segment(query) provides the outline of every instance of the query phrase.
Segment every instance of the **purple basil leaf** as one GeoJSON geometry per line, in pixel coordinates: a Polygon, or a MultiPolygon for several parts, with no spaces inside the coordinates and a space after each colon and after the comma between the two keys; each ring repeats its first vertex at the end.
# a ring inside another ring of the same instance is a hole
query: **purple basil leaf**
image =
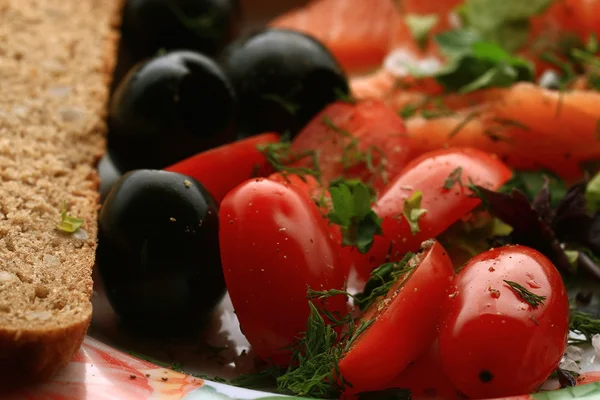
{"type": "Polygon", "coordinates": [[[554,217],[551,202],[551,194],[549,188],[549,182],[548,178],[544,176],[542,186],[537,194],[531,203],[531,207],[536,211],[538,215],[542,220],[548,224],[551,224],[554,217]]]}
{"type": "Polygon", "coordinates": [[[600,254],[600,213],[597,212],[592,218],[592,220],[588,229],[587,242],[586,243],[590,250],[597,254],[600,254]]]}
{"type": "MultiPolygon", "coordinates": [[[[556,237],[550,225],[541,218],[537,211],[533,209],[525,195],[517,189],[513,190],[510,194],[494,192],[478,186],[478,192],[485,198],[481,201],[485,203],[492,214],[513,228],[511,236],[513,243],[520,244],[534,248],[548,257],[560,271],[571,273],[575,272],[568,258],[556,237]]],[[[538,201],[538,206],[542,208],[543,202],[547,200],[542,193],[538,201]]]]}
{"type": "MultiPolygon", "coordinates": [[[[565,196],[557,206],[554,219],[552,226],[556,234],[562,241],[587,245],[592,241],[590,234],[594,219],[589,213],[587,207],[587,201],[585,195],[585,184],[578,184],[570,188],[565,196]]],[[[600,237],[597,236],[596,242],[600,241],[600,237]]],[[[600,249],[600,245],[596,248],[600,249]]]]}

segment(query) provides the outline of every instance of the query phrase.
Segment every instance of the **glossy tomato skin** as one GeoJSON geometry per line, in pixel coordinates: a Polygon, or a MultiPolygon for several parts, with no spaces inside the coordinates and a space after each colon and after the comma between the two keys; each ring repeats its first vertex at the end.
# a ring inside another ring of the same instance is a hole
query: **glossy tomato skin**
{"type": "Polygon", "coordinates": [[[445,298],[443,315],[440,323],[439,342],[440,355],[444,371],[456,387],[467,396],[475,398],[488,398],[515,395],[534,392],[558,365],[566,348],[569,322],[569,309],[567,293],[560,275],[553,264],[539,252],[524,246],[507,246],[490,250],[471,259],[456,276],[449,295],[445,298]],[[526,302],[506,284],[504,280],[516,282],[536,295],[547,297],[543,304],[534,308],[526,302]]]}
{"type": "Polygon", "coordinates": [[[258,150],[257,146],[279,142],[279,135],[272,133],[267,133],[224,145],[205,151],[169,166],[165,170],[181,173],[192,177],[199,181],[211,194],[218,204],[228,192],[244,181],[253,177],[266,175],[271,169],[264,155],[258,150]]]}
{"type": "Polygon", "coordinates": [[[291,174],[274,173],[268,178],[276,181],[289,183],[310,196],[313,201],[317,204],[321,212],[322,217],[328,227],[329,235],[336,247],[337,252],[339,256],[339,266],[347,278],[350,273],[350,269],[353,263],[354,252],[358,252],[357,248],[353,246],[343,246],[342,233],[340,226],[329,221],[327,216],[330,211],[331,203],[331,197],[329,191],[325,190],[315,177],[308,175],[302,176],[291,174]]]}
{"type": "Polygon", "coordinates": [[[440,359],[438,342],[436,338],[428,350],[412,363],[403,371],[385,386],[385,388],[405,388],[410,390],[413,398],[428,398],[448,400],[459,400],[465,398],[456,389],[449,380],[443,371],[440,359]]]}
{"type": "Polygon", "coordinates": [[[480,204],[480,200],[474,196],[468,186],[470,181],[494,191],[511,178],[511,170],[494,156],[478,150],[467,148],[456,148],[439,150],[428,153],[410,162],[375,203],[373,209],[382,220],[383,235],[375,237],[374,245],[365,258],[356,254],[356,268],[362,276],[368,276],[371,269],[386,261],[389,253],[391,260],[398,260],[407,252],[417,250],[423,241],[439,235],[463,216],[480,204]],[[406,199],[410,198],[417,190],[422,193],[421,207],[428,211],[417,220],[420,231],[413,235],[407,221],[402,215],[403,206],[406,199]],[[461,185],[457,182],[448,189],[444,187],[446,180],[456,168],[461,168],[461,185]]]}
{"type": "MultiPolygon", "coordinates": [[[[220,212],[220,224],[221,256],[226,284],[244,334],[259,357],[270,360],[279,365],[288,365],[291,353],[285,347],[290,346],[299,334],[305,331],[309,312],[307,287],[317,290],[342,289],[346,278],[338,265],[338,255],[320,213],[308,195],[287,184],[266,179],[253,179],[242,184],[229,193],[222,202],[220,212]]],[[[327,300],[325,305],[329,310],[344,313],[347,300],[342,296],[337,296],[327,300]]]]}
{"type": "Polygon", "coordinates": [[[389,382],[426,351],[434,341],[437,333],[437,325],[441,312],[441,304],[452,281],[454,274],[452,263],[445,250],[439,242],[431,240],[425,243],[422,251],[417,257],[416,266],[408,279],[401,285],[401,280],[392,287],[387,296],[369,307],[361,317],[361,321],[375,320],[355,342],[339,363],[339,370],[342,377],[352,384],[351,392],[356,393],[380,389],[389,382]]]}

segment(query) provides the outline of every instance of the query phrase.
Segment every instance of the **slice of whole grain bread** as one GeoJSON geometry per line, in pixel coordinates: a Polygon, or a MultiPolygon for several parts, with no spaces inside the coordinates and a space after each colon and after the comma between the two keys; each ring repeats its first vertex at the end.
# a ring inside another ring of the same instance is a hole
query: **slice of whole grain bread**
{"type": "Polygon", "coordinates": [[[108,93],[118,38],[117,28],[122,0],[1,0],[0,5],[0,383],[47,379],[68,362],[81,344],[91,318],[92,270],[95,257],[98,203],[96,162],[104,150],[105,114],[108,93]],[[65,201],[70,215],[84,219],[82,228],[73,234],[60,231],[56,226],[61,219],[61,205],[65,201]]]}

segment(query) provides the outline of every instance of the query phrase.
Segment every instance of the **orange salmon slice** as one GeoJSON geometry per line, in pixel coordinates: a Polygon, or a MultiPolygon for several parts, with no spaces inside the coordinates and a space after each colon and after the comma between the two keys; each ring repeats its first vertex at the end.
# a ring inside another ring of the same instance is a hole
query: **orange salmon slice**
{"type": "Polygon", "coordinates": [[[293,10],[271,21],[270,26],[295,30],[312,36],[319,40],[330,50],[347,73],[357,73],[364,72],[379,66],[388,52],[392,28],[396,21],[397,10],[393,0],[316,0],[301,8],[293,10]]]}

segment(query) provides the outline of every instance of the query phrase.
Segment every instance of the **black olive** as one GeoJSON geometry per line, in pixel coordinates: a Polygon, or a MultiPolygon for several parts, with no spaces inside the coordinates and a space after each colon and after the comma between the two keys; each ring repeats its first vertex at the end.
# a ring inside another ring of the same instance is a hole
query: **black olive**
{"type": "Polygon", "coordinates": [[[347,95],[349,91],[347,79],[343,71],[331,53],[318,41],[304,34],[284,29],[266,29],[235,41],[226,48],[221,58],[222,64],[231,81],[238,96],[239,108],[239,130],[242,137],[269,131],[294,135],[317,113],[330,103],[347,95]]]}
{"type": "Polygon", "coordinates": [[[216,56],[231,39],[238,35],[240,23],[240,8],[237,0],[128,0],[125,5],[123,15],[123,40],[135,59],[140,59],[153,56],[159,49],[170,50],[189,49],[211,56],[216,56]]]}
{"type": "Polygon", "coordinates": [[[114,184],[121,178],[122,174],[120,170],[115,165],[111,158],[110,151],[101,158],[97,166],[100,183],[99,185],[100,201],[102,203],[109,193],[114,184]]]}
{"type": "Polygon", "coordinates": [[[114,186],[104,203],[99,218],[97,266],[108,300],[123,322],[135,327],[165,328],[174,332],[192,326],[200,326],[224,294],[225,286],[220,259],[218,229],[218,207],[212,197],[200,183],[189,177],[173,172],[150,170],[137,170],[126,173],[114,186]]]}
{"type": "Polygon", "coordinates": [[[229,81],[221,69],[214,61],[200,54],[186,51],[180,51],[167,54],[137,65],[129,73],[119,85],[111,102],[109,113],[109,146],[113,152],[113,159],[122,171],[144,168],[161,169],[199,152],[231,141],[235,139],[235,124],[236,102],[234,91],[229,81]]]}

